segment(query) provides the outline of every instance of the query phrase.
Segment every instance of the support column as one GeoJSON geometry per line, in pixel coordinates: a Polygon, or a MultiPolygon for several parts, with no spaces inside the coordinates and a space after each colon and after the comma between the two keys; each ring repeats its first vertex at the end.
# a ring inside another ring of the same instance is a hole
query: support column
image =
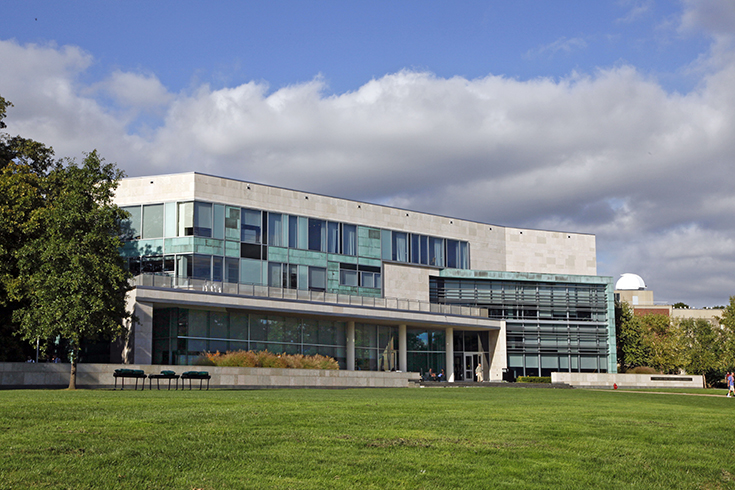
{"type": "Polygon", "coordinates": [[[152,364],[152,351],[153,343],[152,339],[153,311],[153,304],[147,303],[136,302],[134,311],[139,323],[133,325],[133,364],[148,365],[152,364]]]}
{"type": "Polygon", "coordinates": [[[448,382],[455,382],[454,363],[454,355],[453,332],[453,327],[447,327],[445,333],[445,352],[446,358],[445,362],[446,366],[445,371],[446,378],[448,382]]]}
{"type": "Polygon", "coordinates": [[[398,334],[398,349],[399,353],[398,366],[399,371],[404,372],[408,372],[407,363],[407,327],[404,323],[398,326],[399,329],[398,334]]]}
{"type": "Polygon", "coordinates": [[[348,371],[355,371],[355,321],[347,321],[346,342],[346,367],[348,371]]]}

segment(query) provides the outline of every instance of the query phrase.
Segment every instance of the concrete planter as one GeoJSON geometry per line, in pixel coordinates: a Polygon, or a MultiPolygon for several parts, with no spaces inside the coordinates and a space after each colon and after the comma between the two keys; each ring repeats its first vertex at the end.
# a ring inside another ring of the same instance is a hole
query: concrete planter
{"type": "MultiPolygon", "coordinates": [[[[133,369],[142,369],[147,374],[156,374],[164,370],[173,370],[178,374],[192,370],[208,371],[212,377],[210,384],[210,388],[243,389],[272,388],[345,388],[368,387],[404,387],[415,386],[419,378],[419,373],[293,369],[263,368],[245,368],[201,366],[135,365],[104,364],[79,364],[77,371],[77,387],[90,389],[111,388],[116,384],[113,375],[114,370],[123,367],[133,369]]],[[[0,363],[0,389],[43,388],[65,388],[69,385],[70,367],[69,363],[0,363]]],[[[126,388],[130,387],[131,380],[126,380],[126,388]]],[[[192,387],[198,384],[193,382],[192,387]]]]}
{"type": "Polygon", "coordinates": [[[676,375],[640,374],[594,373],[583,373],[555,372],[551,373],[552,383],[565,383],[578,388],[612,388],[616,383],[619,388],[701,388],[705,387],[703,376],[699,375],[676,375]]]}

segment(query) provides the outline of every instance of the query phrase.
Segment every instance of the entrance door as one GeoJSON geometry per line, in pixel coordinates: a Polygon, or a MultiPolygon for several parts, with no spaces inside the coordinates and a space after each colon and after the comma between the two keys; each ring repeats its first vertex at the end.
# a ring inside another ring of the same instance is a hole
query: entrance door
{"type": "Polygon", "coordinates": [[[455,353],[454,360],[454,375],[456,381],[462,381],[464,378],[464,357],[462,353],[455,353]]]}
{"type": "Polygon", "coordinates": [[[465,353],[464,374],[464,381],[476,381],[475,370],[478,364],[479,358],[479,354],[475,353],[465,353]]]}

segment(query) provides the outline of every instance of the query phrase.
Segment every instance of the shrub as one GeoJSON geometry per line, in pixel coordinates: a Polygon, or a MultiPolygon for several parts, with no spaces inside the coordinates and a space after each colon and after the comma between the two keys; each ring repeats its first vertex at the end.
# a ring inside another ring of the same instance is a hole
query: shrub
{"type": "Polygon", "coordinates": [[[520,383],[551,383],[551,377],[529,376],[519,376],[516,381],[520,383]]]}
{"type": "Polygon", "coordinates": [[[661,374],[660,371],[650,367],[640,366],[627,370],[626,373],[635,374],[661,374]]]}
{"type": "Polygon", "coordinates": [[[193,364],[195,365],[202,366],[215,366],[215,364],[206,354],[202,354],[195,360],[193,364]]]}
{"type": "Polygon", "coordinates": [[[240,351],[229,351],[223,354],[218,351],[214,353],[208,352],[202,354],[194,364],[230,367],[253,367],[276,368],[307,369],[315,369],[338,370],[339,366],[337,361],[331,357],[319,355],[305,356],[301,354],[288,355],[284,353],[278,354],[265,351],[240,351]]]}

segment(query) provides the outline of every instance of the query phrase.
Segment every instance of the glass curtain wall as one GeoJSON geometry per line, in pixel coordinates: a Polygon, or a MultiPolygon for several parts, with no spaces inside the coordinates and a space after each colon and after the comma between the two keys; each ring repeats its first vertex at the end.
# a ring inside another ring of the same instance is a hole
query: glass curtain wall
{"type": "Polygon", "coordinates": [[[545,283],[539,282],[432,278],[430,282],[430,300],[435,303],[464,305],[486,308],[490,318],[507,319],[506,330],[508,365],[515,377],[523,375],[547,376],[554,371],[593,372],[607,372],[609,351],[606,285],[597,284],[545,283]]]}
{"type": "Polygon", "coordinates": [[[397,369],[398,355],[398,327],[361,323],[355,323],[355,361],[357,370],[376,371],[393,371],[397,369]]]}
{"type": "Polygon", "coordinates": [[[467,242],[285,214],[198,201],[189,201],[129,206],[124,208],[131,216],[123,222],[125,243],[123,252],[133,273],[164,274],[180,278],[178,284],[186,284],[188,279],[255,285],[379,297],[383,288],[381,260],[445,267],[469,267],[468,246],[467,242]],[[271,254],[268,246],[294,250],[277,250],[271,254]]]}
{"type": "Polygon", "coordinates": [[[412,328],[407,328],[407,363],[408,371],[413,372],[419,372],[423,376],[427,376],[430,369],[434,373],[439,374],[442,369],[446,369],[445,330],[439,330],[420,329],[412,328]]]}
{"type": "Polygon", "coordinates": [[[158,364],[170,364],[189,365],[195,362],[202,352],[222,352],[240,350],[268,351],[278,353],[311,355],[318,354],[336,358],[342,370],[346,368],[345,338],[346,322],[262,314],[245,311],[235,311],[227,312],[180,308],[155,308],[153,318],[153,363],[158,364]]]}

